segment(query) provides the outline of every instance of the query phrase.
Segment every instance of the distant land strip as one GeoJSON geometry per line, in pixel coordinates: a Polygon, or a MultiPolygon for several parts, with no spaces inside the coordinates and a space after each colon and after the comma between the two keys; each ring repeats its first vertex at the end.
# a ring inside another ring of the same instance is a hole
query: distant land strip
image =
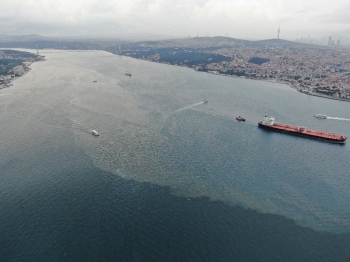
{"type": "Polygon", "coordinates": [[[228,76],[232,76],[287,84],[300,92],[311,95],[345,101],[350,101],[350,50],[344,46],[329,46],[315,45],[276,39],[256,41],[251,41],[225,37],[198,37],[157,41],[144,41],[134,42],[115,39],[78,39],[70,40],[54,39],[33,35],[20,38],[10,38],[0,39],[0,48],[28,48],[72,50],[103,50],[111,53],[149,61],[186,67],[199,71],[228,76]]]}

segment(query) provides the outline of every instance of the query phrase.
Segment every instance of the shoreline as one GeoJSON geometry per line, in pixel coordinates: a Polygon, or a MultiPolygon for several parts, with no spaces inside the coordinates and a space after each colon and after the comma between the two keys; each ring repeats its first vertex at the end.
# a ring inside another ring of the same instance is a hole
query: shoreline
{"type": "MultiPolygon", "coordinates": [[[[305,91],[295,86],[294,85],[284,81],[274,80],[270,80],[258,79],[250,78],[243,76],[229,75],[225,74],[215,73],[207,71],[200,71],[193,69],[194,70],[200,72],[208,73],[220,76],[225,76],[230,77],[247,79],[252,80],[267,82],[273,83],[284,84],[295,90],[299,92],[307,95],[319,97],[329,99],[346,102],[350,102],[350,99],[346,99],[342,98],[329,96],[313,92],[307,91],[305,91]]],[[[192,68],[186,67],[190,69],[192,68]]]]}
{"type": "MultiPolygon", "coordinates": [[[[27,70],[22,74],[18,76],[16,76],[12,78],[12,77],[10,74],[11,78],[9,79],[5,82],[3,83],[5,84],[0,84],[0,90],[2,89],[9,88],[13,86],[13,85],[12,81],[13,82],[19,78],[23,76],[32,70],[28,66],[28,70],[27,70]]],[[[8,76],[7,74],[6,76],[8,76]]]]}
{"type": "Polygon", "coordinates": [[[4,83],[2,84],[0,84],[0,90],[2,89],[9,88],[13,86],[13,82],[19,78],[25,75],[32,70],[30,67],[33,63],[40,61],[44,61],[46,60],[42,57],[41,56],[40,60],[37,60],[30,62],[31,63],[25,66],[22,65],[24,72],[21,74],[19,75],[11,74],[1,76],[8,79],[5,80],[4,78],[4,83]]]}
{"type": "MultiPolygon", "coordinates": [[[[341,101],[348,102],[350,102],[350,100],[342,98],[329,96],[313,92],[307,91],[300,89],[297,87],[289,83],[283,82],[285,81],[281,81],[265,80],[260,79],[258,80],[274,83],[276,83],[288,85],[289,87],[298,91],[299,92],[307,95],[319,97],[329,99],[341,101]]],[[[249,79],[251,78],[246,78],[249,79]]]]}
{"type": "MultiPolygon", "coordinates": [[[[286,81],[272,80],[256,79],[243,76],[232,75],[226,74],[222,74],[217,71],[203,71],[192,68],[185,65],[172,64],[167,62],[157,61],[153,61],[145,59],[141,59],[130,56],[125,56],[128,57],[133,58],[139,60],[147,61],[149,62],[158,63],[175,66],[188,68],[198,72],[208,73],[220,76],[222,76],[247,79],[261,81],[273,83],[285,84],[301,93],[312,96],[320,97],[322,98],[329,99],[346,102],[350,102],[350,99],[346,99],[337,97],[329,96],[317,93],[304,90],[301,89],[297,87],[292,84],[285,82],[286,81]]],[[[117,54],[112,53],[112,54],[117,55],[117,54]]]]}
{"type": "Polygon", "coordinates": [[[303,91],[296,88],[297,92],[298,90],[299,92],[307,95],[319,97],[329,99],[341,101],[348,102],[350,102],[350,100],[348,99],[341,98],[328,96],[312,92],[303,92],[303,91]]]}

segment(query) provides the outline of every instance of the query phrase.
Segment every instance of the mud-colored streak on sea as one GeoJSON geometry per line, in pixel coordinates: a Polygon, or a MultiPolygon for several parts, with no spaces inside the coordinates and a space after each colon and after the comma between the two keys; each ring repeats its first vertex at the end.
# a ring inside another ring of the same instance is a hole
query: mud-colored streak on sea
{"type": "Polygon", "coordinates": [[[283,123],[298,124],[308,123],[310,128],[343,133],[348,136],[348,122],[322,121],[314,118],[313,114],[319,112],[346,118],[350,104],[306,96],[280,85],[214,76],[186,69],[155,64],[111,55],[101,52],[47,52],[48,61],[34,64],[32,72],[17,80],[11,89],[0,90],[0,120],[2,124],[0,136],[0,261],[349,261],[349,178],[346,172],[350,167],[347,160],[349,145],[340,146],[258,130],[256,124],[264,114],[272,114],[283,123]],[[248,118],[245,124],[233,120],[237,114],[248,118]],[[101,135],[98,139],[90,134],[90,129],[97,129],[101,135]],[[132,78],[124,76],[125,71],[132,71],[132,78]],[[209,104],[202,104],[203,98],[209,98],[209,104]]]}
{"type": "MultiPolygon", "coordinates": [[[[50,171],[51,176],[56,178],[55,185],[43,183],[21,192],[13,193],[6,200],[7,204],[1,204],[1,242],[0,254],[3,261],[345,261],[349,260],[348,247],[350,239],[349,235],[335,235],[315,231],[298,226],[292,221],[276,215],[263,214],[237,206],[233,207],[222,202],[211,201],[207,198],[186,198],[173,196],[166,187],[161,187],[148,183],[141,183],[112,176],[88,166],[71,164],[64,174],[50,171]]],[[[30,172],[49,174],[36,168],[30,172]]]]}

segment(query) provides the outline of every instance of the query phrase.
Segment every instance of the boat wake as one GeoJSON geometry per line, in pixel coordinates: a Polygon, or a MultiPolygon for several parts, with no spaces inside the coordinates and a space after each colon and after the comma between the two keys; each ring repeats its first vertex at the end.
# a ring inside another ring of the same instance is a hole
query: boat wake
{"type": "Polygon", "coordinates": [[[199,105],[204,104],[204,101],[201,101],[201,102],[190,105],[176,110],[172,113],[177,113],[182,111],[185,110],[192,108],[199,105]]]}
{"type": "Polygon", "coordinates": [[[350,119],[345,118],[333,117],[327,117],[327,119],[335,120],[344,121],[350,121],[350,119]]]}

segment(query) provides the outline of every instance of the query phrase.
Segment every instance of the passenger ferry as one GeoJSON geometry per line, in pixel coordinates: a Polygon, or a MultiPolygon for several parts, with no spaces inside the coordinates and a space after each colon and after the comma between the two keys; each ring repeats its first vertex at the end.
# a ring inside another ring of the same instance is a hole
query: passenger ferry
{"type": "Polygon", "coordinates": [[[323,114],[315,114],[314,117],[322,119],[327,119],[327,116],[323,114]]]}

